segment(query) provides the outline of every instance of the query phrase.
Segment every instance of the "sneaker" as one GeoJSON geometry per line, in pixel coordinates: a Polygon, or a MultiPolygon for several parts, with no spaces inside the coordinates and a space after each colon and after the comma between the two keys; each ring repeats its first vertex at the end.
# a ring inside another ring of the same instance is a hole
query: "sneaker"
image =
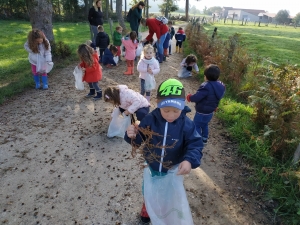
{"type": "Polygon", "coordinates": [[[95,96],[95,94],[89,93],[84,97],[90,98],[95,96]]]}
{"type": "Polygon", "coordinates": [[[140,220],[141,224],[144,225],[150,225],[150,223],[151,221],[149,217],[142,217],[141,215],[140,220]]]}
{"type": "Polygon", "coordinates": [[[207,145],[207,141],[209,140],[205,139],[207,140],[202,140],[204,145],[207,145]]]}

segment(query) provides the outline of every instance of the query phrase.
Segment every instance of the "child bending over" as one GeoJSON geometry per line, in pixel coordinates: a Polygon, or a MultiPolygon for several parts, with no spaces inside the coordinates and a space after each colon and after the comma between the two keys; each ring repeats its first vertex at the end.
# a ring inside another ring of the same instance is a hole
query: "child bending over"
{"type": "Polygon", "coordinates": [[[197,65],[197,57],[195,55],[191,54],[184,58],[183,60],[180,64],[181,68],[178,73],[178,77],[184,78],[192,76],[191,71],[192,73],[193,67],[197,74],[199,71],[199,69],[197,65]]]}
{"type": "Polygon", "coordinates": [[[113,66],[117,66],[117,65],[113,58],[117,54],[118,50],[116,46],[112,45],[110,45],[110,47],[105,49],[104,54],[102,60],[103,65],[107,67],[108,68],[112,68],[112,64],[113,66]]]}

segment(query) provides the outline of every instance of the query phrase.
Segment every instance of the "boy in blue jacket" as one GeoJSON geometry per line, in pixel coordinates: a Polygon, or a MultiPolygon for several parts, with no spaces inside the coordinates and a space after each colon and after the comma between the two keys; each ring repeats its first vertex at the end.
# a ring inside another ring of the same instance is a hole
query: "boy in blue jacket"
{"type": "Polygon", "coordinates": [[[116,62],[114,60],[115,55],[118,53],[118,48],[116,46],[112,45],[110,45],[110,47],[105,49],[102,59],[102,62],[105,67],[106,65],[106,68],[112,68],[112,66],[117,66],[116,62]]]}
{"type": "Polygon", "coordinates": [[[192,94],[187,95],[187,102],[195,102],[195,106],[196,112],[194,118],[194,122],[196,126],[197,131],[202,137],[203,143],[207,145],[207,141],[209,132],[208,124],[212,118],[214,112],[217,108],[219,103],[225,92],[225,86],[222,82],[218,80],[220,75],[220,70],[217,65],[211,64],[205,68],[204,73],[206,81],[202,83],[196,93],[192,95],[192,94]]]}
{"type": "MultiPolygon", "coordinates": [[[[171,167],[178,165],[178,175],[182,175],[190,173],[191,169],[199,167],[202,156],[203,143],[201,137],[198,133],[194,123],[186,115],[186,113],[192,111],[185,104],[185,91],[181,82],[175,79],[168,79],[160,84],[157,91],[157,107],[142,120],[138,126],[142,128],[148,128],[152,131],[159,134],[159,136],[153,135],[149,143],[151,146],[172,146],[174,143],[174,148],[144,148],[144,157],[149,167],[152,172],[152,176],[165,176],[169,169],[164,167],[164,162],[171,162],[171,167]],[[148,160],[151,153],[163,157],[158,157],[158,160],[148,160]]],[[[145,137],[133,124],[127,128],[124,140],[131,144],[131,138],[136,145],[141,145],[145,137]]],[[[141,213],[141,222],[150,222],[150,219],[145,207],[145,203],[144,202],[141,213]]]]}
{"type": "Polygon", "coordinates": [[[182,44],[185,40],[186,36],[184,31],[182,27],[179,27],[177,33],[175,34],[176,44],[176,53],[182,53],[182,44]]]}

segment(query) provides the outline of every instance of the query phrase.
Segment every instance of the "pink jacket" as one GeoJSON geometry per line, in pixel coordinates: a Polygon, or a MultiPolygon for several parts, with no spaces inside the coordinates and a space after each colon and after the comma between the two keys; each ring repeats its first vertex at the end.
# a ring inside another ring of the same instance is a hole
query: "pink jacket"
{"type": "Polygon", "coordinates": [[[123,109],[127,110],[132,114],[138,110],[140,108],[147,107],[151,106],[150,105],[147,99],[139,93],[134,91],[135,90],[130,89],[125,85],[118,85],[118,87],[120,91],[120,101],[121,105],[119,107],[123,108],[123,109]]]}
{"type": "Polygon", "coordinates": [[[140,59],[137,66],[137,69],[140,73],[139,78],[144,79],[146,78],[148,66],[152,69],[153,75],[159,74],[160,70],[159,62],[153,57],[152,59],[148,60],[144,58],[145,59],[140,59]]]}
{"type": "Polygon", "coordinates": [[[136,40],[134,44],[131,39],[127,40],[122,39],[122,43],[125,47],[126,50],[125,51],[126,55],[125,53],[125,58],[128,60],[134,60],[136,56],[136,49],[138,45],[138,43],[136,40]]]}

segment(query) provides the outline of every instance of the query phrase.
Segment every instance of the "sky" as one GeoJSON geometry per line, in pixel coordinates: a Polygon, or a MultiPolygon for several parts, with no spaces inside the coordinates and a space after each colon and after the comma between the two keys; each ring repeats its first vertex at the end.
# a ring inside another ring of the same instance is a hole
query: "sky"
{"type": "MultiPolygon", "coordinates": [[[[267,11],[271,13],[277,13],[280,9],[285,9],[289,11],[291,16],[295,16],[299,11],[300,13],[300,0],[224,0],[201,0],[197,2],[197,1],[193,0],[189,0],[191,6],[195,4],[196,8],[202,11],[206,5],[207,8],[214,6],[241,8],[252,9],[259,9],[267,11]]],[[[157,4],[161,4],[161,0],[157,1],[149,0],[150,3],[152,7],[153,8],[149,11],[155,10],[157,4]]],[[[185,0],[181,0],[177,1],[177,5],[179,5],[179,8],[185,8],[185,0]]]]}

